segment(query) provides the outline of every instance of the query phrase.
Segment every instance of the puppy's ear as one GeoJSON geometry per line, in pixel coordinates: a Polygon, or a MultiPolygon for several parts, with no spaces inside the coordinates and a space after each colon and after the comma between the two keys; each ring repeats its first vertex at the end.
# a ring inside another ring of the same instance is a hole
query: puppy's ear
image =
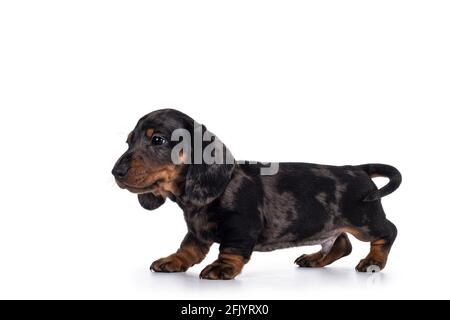
{"type": "Polygon", "coordinates": [[[190,203],[201,206],[208,204],[220,196],[224,191],[231,178],[234,166],[229,164],[215,164],[211,165],[201,164],[191,164],[189,167],[186,178],[185,187],[185,196],[190,203]]]}
{"type": "Polygon", "coordinates": [[[138,194],[138,199],[141,206],[145,209],[150,210],[154,210],[158,208],[165,203],[165,198],[158,196],[156,196],[151,193],[146,193],[144,194],[138,194]]]}
{"type": "Polygon", "coordinates": [[[234,158],[231,153],[221,141],[213,134],[205,129],[207,128],[201,125],[203,134],[206,139],[202,144],[202,156],[201,163],[197,165],[195,160],[188,166],[185,183],[185,195],[186,201],[198,206],[202,206],[211,202],[217,198],[223,193],[231,178],[235,164],[234,158]]]}

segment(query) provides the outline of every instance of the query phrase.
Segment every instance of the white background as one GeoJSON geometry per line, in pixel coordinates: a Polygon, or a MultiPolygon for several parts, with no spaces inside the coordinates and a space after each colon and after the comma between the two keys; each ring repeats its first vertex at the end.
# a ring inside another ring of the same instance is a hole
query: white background
{"type": "Polygon", "coordinates": [[[448,288],[450,284],[448,242],[450,215],[448,204],[450,175],[448,146],[450,94],[450,3],[446,1],[117,1],[16,1],[0,1],[0,298],[126,298],[151,299],[184,298],[228,299],[253,298],[296,299],[325,298],[450,298],[448,288]],[[156,212],[141,209],[135,196],[116,187],[110,173],[115,160],[126,149],[125,138],[140,116],[162,107],[178,108],[209,127],[226,143],[238,159],[312,162],[341,165],[374,162],[390,163],[400,169],[405,180],[399,190],[382,201],[389,218],[398,226],[399,234],[385,271],[376,275],[357,274],[353,268],[368,251],[368,244],[352,239],[354,250],[350,256],[320,270],[301,270],[293,264],[295,257],[318,248],[297,248],[254,254],[241,276],[229,282],[212,282],[198,279],[199,271],[218,254],[216,245],[203,263],[184,274],[153,274],[147,269],[152,261],[177,249],[186,229],[180,209],[170,201],[156,212]]]}

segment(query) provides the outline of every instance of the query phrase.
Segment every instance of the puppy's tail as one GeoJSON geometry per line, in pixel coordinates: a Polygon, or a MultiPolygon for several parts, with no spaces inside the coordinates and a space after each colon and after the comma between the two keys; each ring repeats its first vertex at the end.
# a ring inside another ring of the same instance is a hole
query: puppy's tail
{"type": "Polygon", "coordinates": [[[363,201],[369,202],[378,200],[383,197],[395,191],[400,185],[402,181],[402,177],[399,171],[395,168],[391,166],[383,164],[365,164],[363,165],[357,166],[368,174],[370,178],[379,177],[386,177],[390,180],[388,184],[379,189],[372,192],[365,197],[363,201]]]}

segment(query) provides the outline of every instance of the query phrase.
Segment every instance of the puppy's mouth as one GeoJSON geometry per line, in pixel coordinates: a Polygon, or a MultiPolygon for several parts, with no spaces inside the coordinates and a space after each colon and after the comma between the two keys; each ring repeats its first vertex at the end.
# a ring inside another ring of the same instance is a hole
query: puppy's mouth
{"type": "Polygon", "coordinates": [[[132,193],[140,194],[147,193],[154,191],[162,180],[161,179],[153,182],[152,183],[145,186],[139,186],[131,185],[125,182],[117,181],[116,179],[116,182],[120,188],[125,189],[131,192],[132,193]]]}

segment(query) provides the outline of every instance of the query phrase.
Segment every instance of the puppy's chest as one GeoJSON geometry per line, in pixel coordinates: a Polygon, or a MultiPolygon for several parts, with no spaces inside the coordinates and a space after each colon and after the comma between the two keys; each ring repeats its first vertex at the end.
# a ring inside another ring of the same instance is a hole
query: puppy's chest
{"type": "Polygon", "coordinates": [[[187,225],[189,231],[195,235],[199,239],[207,241],[217,241],[217,221],[213,215],[207,213],[206,210],[185,210],[184,215],[187,225]]]}

